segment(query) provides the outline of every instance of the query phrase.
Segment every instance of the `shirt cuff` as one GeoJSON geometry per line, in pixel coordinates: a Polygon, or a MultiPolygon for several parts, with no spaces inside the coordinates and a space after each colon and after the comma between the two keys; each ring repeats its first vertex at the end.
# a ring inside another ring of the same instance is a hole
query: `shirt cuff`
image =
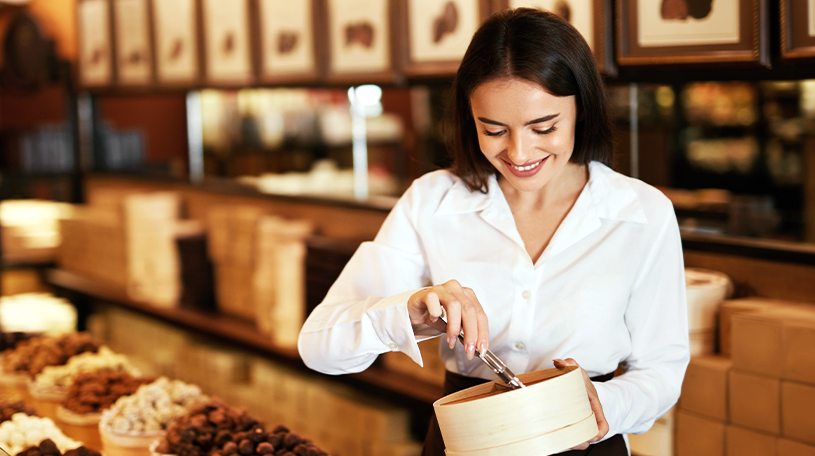
{"type": "Polygon", "coordinates": [[[415,362],[423,367],[423,363],[417,341],[410,320],[407,307],[408,300],[418,289],[383,298],[366,312],[373,326],[383,345],[382,352],[393,351],[400,351],[407,355],[415,362]]]}
{"type": "Polygon", "coordinates": [[[603,441],[619,433],[619,422],[616,411],[620,410],[619,405],[619,396],[614,390],[614,386],[608,382],[592,382],[597,392],[603,411],[606,420],[609,426],[609,432],[599,441],[603,441]]]}

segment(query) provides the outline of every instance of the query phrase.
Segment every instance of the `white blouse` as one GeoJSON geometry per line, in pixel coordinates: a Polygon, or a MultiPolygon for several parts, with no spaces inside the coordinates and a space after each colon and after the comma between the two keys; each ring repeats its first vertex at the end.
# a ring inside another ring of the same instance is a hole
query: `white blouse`
{"type": "MultiPolygon", "coordinates": [[[[643,182],[622,175],[597,162],[589,164],[590,179],[538,260],[533,264],[516,227],[510,208],[494,176],[487,194],[469,191],[460,179],[446,170],[432,172],[416,180],[395,205],[374,241],[362,244],[320,305],[311,314],[300,332],[298,351],[308,367],[327,374],[357,373],[369,367],[382,352],[401,351],[422,366],[418,342],[440,335],[429,326],[411,327],[406,304],[409,297],[421,288],[455,279],[474,290],[489,319],[490,348],[515,374],[553,367],[553,358],[573,358],[592,376],[614,372],[622,361],[626,372],[605,383],[594,383],[610,427],[608,435],[644,432],[677,401],[689,356],[688,330],[683,260],[678,224],[670,202],[661,192],[643,182]]],[[[443,342],[439,353],[448,371],[493,380],[496,376],[478,358],[468,361],[460,343],[452,350],[443,342]]]]}

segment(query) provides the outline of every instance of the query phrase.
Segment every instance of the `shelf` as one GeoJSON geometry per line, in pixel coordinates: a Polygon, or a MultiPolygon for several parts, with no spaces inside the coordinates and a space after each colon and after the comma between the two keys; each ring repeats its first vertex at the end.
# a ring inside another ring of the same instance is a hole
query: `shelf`
{"type": "MultiPolygon", "coordinates": [[[[72,272],[59,269],[46,269],[45,274],[45,281],[54,287],[94,298],[106,304],[124,308],[159,319],[177,326],[239,345],[267,357],[307,370],[296,350],[275,346],[267,336],[259,332],[253,322],[217,313],[183,308],[163,308],[147,303],[134,301],[129,298],[124,290],[72,272]]],[[[364,372],[331,378],[351,383],[366,389],[373,389],[379,394],[388,396],[397,401],[418,402],[427,406],[443,396],[443,388],[374,365],[364,372]]]]}

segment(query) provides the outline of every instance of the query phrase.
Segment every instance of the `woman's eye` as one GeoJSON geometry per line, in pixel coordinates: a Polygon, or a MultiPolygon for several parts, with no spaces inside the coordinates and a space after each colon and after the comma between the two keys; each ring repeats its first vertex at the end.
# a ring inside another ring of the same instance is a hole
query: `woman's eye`
{"type": "Polygon", "coordinates": [[[504,131],[492,132],[488,131],[484,131],[484,133],[486,136],[495,137],[503,135],[504,131]]]}
{"type": "Polygon", "coordinates": [[[542,135],[546,135],[552,133],[556,131],[556,127],[553,126],[548,129],[544,130],[540,130],[534,129],[532,130],[537,134],[542,135]]]}

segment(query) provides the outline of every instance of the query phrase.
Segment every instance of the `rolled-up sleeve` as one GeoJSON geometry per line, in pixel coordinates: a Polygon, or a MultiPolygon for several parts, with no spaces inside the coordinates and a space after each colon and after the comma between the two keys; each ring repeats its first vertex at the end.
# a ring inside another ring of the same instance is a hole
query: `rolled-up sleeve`
{"type": "Polygon", "coordinates": [[[658,418],[666,413],[678,400],[684,375],[690,358],[689,350],[684,267],[679,230],[675,216],[671,210],[664,221],[636,278],[625,314],[626,325],[630,333],[632,349],[631,354],[625,361],[625,373],[606,383],[594,383],[610,428],[608,435],[646,432],[658,418]]]}
{"type": "Polygon", "coordinates": [[[320,305],[318,305],[307,319],[300,333],[298,347],[301,358],[309,368],[328,374],[341,374],[361,372],[370,366],[379,354],[391,351],[401,351],[421,365],[422,361],[407,309],[407,300],[417,291],[429,284],[429,273],[421,240],[415,228],[415,193],[409,189],[400,199],[386,219],[375,240],[363,243],[355,253],[320,305]]]}

